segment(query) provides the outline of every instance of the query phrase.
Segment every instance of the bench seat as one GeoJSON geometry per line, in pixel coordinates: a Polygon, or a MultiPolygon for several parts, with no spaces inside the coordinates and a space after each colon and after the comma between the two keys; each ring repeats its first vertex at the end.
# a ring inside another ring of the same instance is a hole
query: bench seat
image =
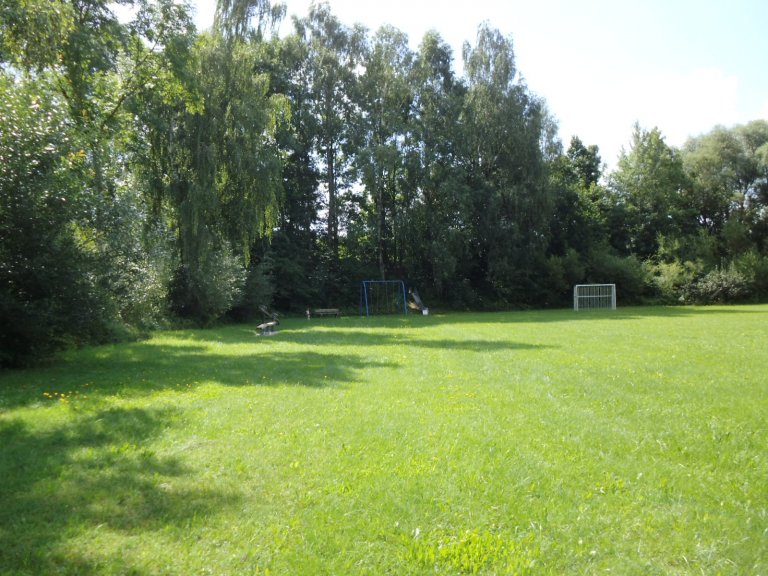
{"type": "Polygon", "coordinates": [[[322,308],[320,309],[316,309],[312,312],[316,316],[334,316],[339,317],[340,313],[339,309],[333,308],[322,308]]]}

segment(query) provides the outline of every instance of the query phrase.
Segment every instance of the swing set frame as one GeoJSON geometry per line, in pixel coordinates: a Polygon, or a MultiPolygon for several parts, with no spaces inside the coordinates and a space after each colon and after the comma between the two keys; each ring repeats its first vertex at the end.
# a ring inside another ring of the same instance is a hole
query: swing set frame
{"type": "Polygon", "coordinates": [[[360,301],[360,315],[370,316],[380,314],[408,314],[407,301],[407,295],[405,283],[401,280],[365,280],[361,282],[360,301]]]}

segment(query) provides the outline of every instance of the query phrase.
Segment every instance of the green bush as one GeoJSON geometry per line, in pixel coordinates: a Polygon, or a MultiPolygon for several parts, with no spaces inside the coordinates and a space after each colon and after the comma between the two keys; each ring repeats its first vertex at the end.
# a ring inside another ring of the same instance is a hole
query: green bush
{"type": "Polygon", "coordinates": [[[129,184],[116,191],[109,206],[102,208],[97,226],[93,225],[80,231],[85,250],[90,243],[93,258],[98,264],[99,283],[114,302],[116,322],[123,325],[121,329],[129,334],[142,333],[168,325],[168,291],[174,269],[178,267],[178,258],[174,253],[171,235],[166,225],[161,221],[148,222],[146,202],[138,188],[129,184]],[[90,240],[91,236],[99,241],[90,240]]]}
{"type": "Polygon", "coordinates": [[[547,275],[545,287],[542,288],[543,304],[547,306],[564,306],[569,304],[573,286],[584,281],[586,268],[579,255],[574,249],[569,249],[564,256],[551,256],[547,259],[545,268],[547,275]]]}
{"type": "Polygon", "coordinates": [[[635,256],[623,257],[604,251],[591,254],[586,274],[586,282],[591,283],[611,283],[616,284],[617,292],[623,303],[640,303],[647,292],[648,278],[646,271],[641,262],[635,256]]]}
{"type": "Polygon", "coordinates": [[[698,304],[712,304],[741,302],[749,298],[751,294],[750,283],[747,277],[732,263],[727,267],[719,267],[712,270],[692,285],[690,293],[687,297],[687,301],[698,304]]]}
{"type": "Polygon", "coordinates": [[[742,255],[734,261],[734,265],[737,271],[745,277],[749,284],[751,293],[754,298],[764,301],[768,298],[768,257],[759,255],[755,250],[750,250],[742,255]]]}
{"type": "Polygon", "coordinates": [[[95,239],[85,240],[80,236],[77,222],[93,218],[98,201],[82,181],[86,155],[78,144],[78,136],[66,118],[64,107],[54,97],[47,100],[44,86],[25,82],[14,83],[6,77],[0,77],[2,104],[0,108],[0,125],[14,128],[0,131],[0,288],[0,366],[27,365],[64,347],[113,339],[117,316],[115,308],[102,282],[95,239]]]}
{"type": "Polygon", "coordinates": [[[163,259],[156,259],[146,257],[129,261],[119,280],[120,285],[124,288],[124,293],[119,301],[119,310],[120,318],[129,326],[140,331],[152,330],[162,327],[165,323],[167,315],[168,288],[170,280],[170,275],[168,268],[170,263],[163,259]]]}
{"type": "Polygon", "coordinates": [[[701,273],[702,264],[688,261],[682,262],[676,260],[671,262],[653,263],[647,263],[648,274],[655,292],[653,296],[661,303],[668,304],[678,304],[684,302],[687,294],[691,291],[692,286],[701,273]]]}
{"type": "Polygon", "coordinates": [[[217,247],[202,255],[194,265],[182,265],[176,270],[169,289],[169,295],[172,310],[181,318],[190,320],[200,325],[209,325],[219,319],[230,310],[241,297],[246,279],[245,271],[239,261],[228,247],[217,247]]]}

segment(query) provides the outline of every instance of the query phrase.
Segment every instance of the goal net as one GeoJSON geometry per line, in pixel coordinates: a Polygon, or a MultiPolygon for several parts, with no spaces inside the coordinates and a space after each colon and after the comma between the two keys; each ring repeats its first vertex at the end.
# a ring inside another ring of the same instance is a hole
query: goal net
{"type": "Polygon", "coordinates": [[[393,314],[407,314],[406,291],[404,282],[399,280],[385,281],[379,281],[369,280],[362,282],[361,287],[360,310],[362,315],[368,316],[372,315],[393,314]]]}
{"type": "Polygon", "coordinates": [[[573,298],[575,311],[603,309],[612,310],[616,309],[616,284],[582,284],[574,286],[573,298]]]}

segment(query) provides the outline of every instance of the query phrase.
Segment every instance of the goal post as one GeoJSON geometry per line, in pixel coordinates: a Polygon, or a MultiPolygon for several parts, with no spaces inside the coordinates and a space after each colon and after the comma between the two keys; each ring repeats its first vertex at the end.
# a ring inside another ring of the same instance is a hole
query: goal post
{"type": "Polygon", "coordinates": [[[406,286],[404,282],[400,280],[365,280],[361,282],[360,305],[360,314],[365,316],[387,314],[407,314],[406,286]]]}
{"type": "Polygon", "coordinates": [[[616,284],[580,284],[574,286],[573,299],[574,311],[586,310],[616,310],[616,284]]]}

